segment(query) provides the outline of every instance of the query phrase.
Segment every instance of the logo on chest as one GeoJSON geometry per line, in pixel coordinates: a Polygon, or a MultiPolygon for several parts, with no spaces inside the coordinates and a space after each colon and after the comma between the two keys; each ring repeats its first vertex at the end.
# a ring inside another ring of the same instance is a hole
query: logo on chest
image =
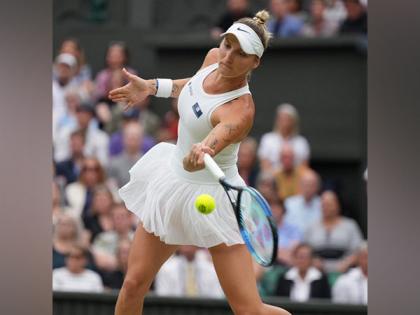
{"type": "Polygon", "coordinates": [[[192,109],[196,117],[199,118],[203,113],[198,103],[196,102],[192,107],[192,109]]]}
{"type": "Polygon", "coordinates": [[[190,96],[194,96],[193,95],[192,85],[190,81],[188,84],[188,88],[190,96]]]}

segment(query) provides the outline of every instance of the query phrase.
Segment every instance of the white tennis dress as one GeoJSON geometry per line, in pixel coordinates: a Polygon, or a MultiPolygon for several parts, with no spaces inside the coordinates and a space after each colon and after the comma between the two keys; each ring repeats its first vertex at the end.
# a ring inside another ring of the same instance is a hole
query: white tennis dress
{"type": "MultiPolygon", "coordinates": [[[[211,124],[211,114],[219,106],[244,94],[250,94],[248,85],[239,89],[220,94],[207,94],[203,88],[203,81],[212,72],[218,68],[217,63],[198,71],[187,83],[181,91],[178,102],[178,109],[180,117],[177,144],[159,143],[147,152],[130,170],[130,181],[120,189],[119,193],[127,208],[138,216],[146,231],[160,237],[163,242],[170,244],[194,245],[207,248],[223,243],[230,245],[243,243],[232,208],[222,186],[218,183],[206,169],[194,172],[184,171],[182,160],[190,150],[193,144],[201,142],[213,128],[211,124]],[[195,209],[194,202],[197,196],[204,193],[212,195],[216,201],[216,208],[210,215],[203,215],[195,209]]],[[[245,185],[244,181],[239,175],[236,164],[239,144],[231,144],[215,156],[215,160],[225,173],[230,183],[238,185],[245,185]]]]}

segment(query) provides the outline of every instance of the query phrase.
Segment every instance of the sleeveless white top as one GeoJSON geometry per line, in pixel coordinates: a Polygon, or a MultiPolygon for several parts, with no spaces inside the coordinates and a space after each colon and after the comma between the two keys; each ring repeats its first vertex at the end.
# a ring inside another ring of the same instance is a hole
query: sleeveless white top
{"type": "MultiPolygon", "coordinates": [[[[209,174],[206,170],[202,170],[194,172],[188,172],[183,169],[182,159],[188,154],[191,149],[192,145],[200,142],[208,135],[213,128],[211,121],[211,115],[216,108],[234,99],[246,94],[251,94],[248,84],[238,89],[220,94],[209,94],[204,91],[203,84],[206,77],[218,68],[218,63],[215,63],[197,72],[185,85],[181,91],[178,100],[178,110],[180,118],[178,128],[178,140],[176,146],[174,160],[174,168],[178,175],[193,181],[206,182],[214,182],[209,174]]],[[[215,160],[225,173],[228,178],[237,175],[237,170],[236,163],[240,143],[235,143],[227,146],[214,157],[215,160]]]]}

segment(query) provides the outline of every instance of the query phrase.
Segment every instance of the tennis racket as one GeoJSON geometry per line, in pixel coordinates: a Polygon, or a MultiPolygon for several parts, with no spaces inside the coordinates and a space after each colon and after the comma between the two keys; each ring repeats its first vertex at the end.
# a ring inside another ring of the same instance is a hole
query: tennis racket
{"type": "Polygon", "coordinates": [[[210,155],[206,153],[204,156],[204,161],[206,168],[219,182],[223,187],[226,193],[235,213],[241,235],[248,249],[257,263],[263,266],[269,266],[273,264],[277,257],[278,237],[276,226],[273,220],[271,210],[267,202],[261,194],[253,188],[248,186],[233,186],[226,181],[224,173],[210,155]]]}

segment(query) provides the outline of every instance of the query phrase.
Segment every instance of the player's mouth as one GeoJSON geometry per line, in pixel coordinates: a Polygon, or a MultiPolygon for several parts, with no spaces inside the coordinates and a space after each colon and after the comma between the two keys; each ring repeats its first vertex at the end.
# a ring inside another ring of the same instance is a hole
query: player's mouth
{"type": "Polygon", "coordinates": [[[220,62],[220,65],[222,65],[226,68],[230,70],[232,69],[232,68],[224,63],[220,62]]]}

